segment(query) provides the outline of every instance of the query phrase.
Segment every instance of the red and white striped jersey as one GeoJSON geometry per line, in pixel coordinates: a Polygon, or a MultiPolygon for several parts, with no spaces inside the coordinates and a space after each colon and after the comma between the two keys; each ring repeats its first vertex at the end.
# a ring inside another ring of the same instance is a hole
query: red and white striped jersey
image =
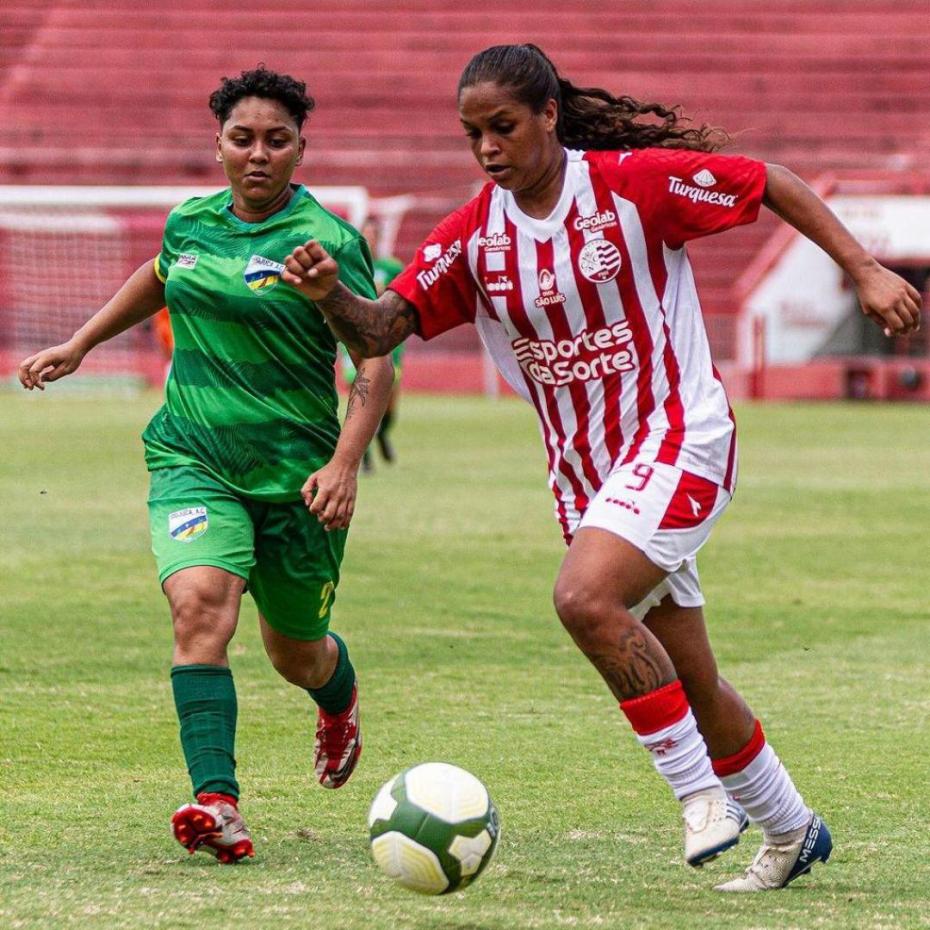
{"type": "Polygon", "coordinates": [[[712,363],[694,280],[684,247],[686,241],[755,220],[765,189],[765,164],[745,158],[681,150],[648,149],[630,152],[568,151],[565,182],[559,202],[546,220],[523,214],[511,193],[490,182],[475,199],[444,219],[421,246],[415,259],[389,286],[417,308],[421,336],[428,339],[465,322],[473,322],[506,381],[537,409],[558,517],[567,538],[606,478],[618,465],[635,460],[673,464],[731,489],[735,478],[735,428],[726,395],[712,363]]]}

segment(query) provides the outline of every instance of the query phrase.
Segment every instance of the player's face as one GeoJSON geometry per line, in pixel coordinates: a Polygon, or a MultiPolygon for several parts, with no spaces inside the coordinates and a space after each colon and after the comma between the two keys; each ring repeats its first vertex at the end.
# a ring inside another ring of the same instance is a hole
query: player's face
{"type": "Polygon", "coordinates": [[[554,164],[561,164],[562,150],[556,134],[557,106],[554,100],[549,100],[541,113],[535,113],[530,107],[514,98],[510,89],[492,82],[483,82],[463,89],[459,98],[460,118],[475,158],[489,177],[502,187],[517,193],[531,189],[550,173],[554,164]]]}
{"type": "Polygon", "coordinates": [[[237,103],[216,137],[217,159],[222,163],[233,192],[234,202],[253,212],[259,211],[280,199],[288,185],[295,169],[301,162],[305,143],[293,118],[283,105],[277,101],[258,97],[245,97],[237,103]]]}

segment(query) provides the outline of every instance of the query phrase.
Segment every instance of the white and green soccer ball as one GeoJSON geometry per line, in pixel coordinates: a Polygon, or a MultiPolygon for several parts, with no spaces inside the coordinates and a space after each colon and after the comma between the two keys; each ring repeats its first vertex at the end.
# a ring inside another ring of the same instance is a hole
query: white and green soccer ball
{"type": "Polygon", "coordinates": [[[408,888],[424,894],[438,895],[464,888],[479,876],[493,856],[500,832],[499,815],[484,784],[472,774],[451,764],[432,762],[418,765],[403,771],[383,785],[373,801],[368,818],[372,855],[378,866],[391,878],[408,888]]]}

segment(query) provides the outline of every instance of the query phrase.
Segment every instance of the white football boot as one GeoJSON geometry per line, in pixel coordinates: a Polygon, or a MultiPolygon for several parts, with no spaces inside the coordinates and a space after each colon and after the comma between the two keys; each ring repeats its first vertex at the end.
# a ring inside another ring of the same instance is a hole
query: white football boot
{"type": "Polygon", "coordinates": [[[828,829],[820,817],[814,814],[810,822],[797,830],[775,837],[765,837],[763,844],[753,861],[743,875],[717,886],[717,891],[745,893],[780,889],[786,886],[796,878],[809,872],[815,862],[827,862],[832,850],[832,839],[828,829]]]}
{"type": "Polygon", "coordinates": [[[698,868],[738,843],[741,833],[749,826],[748,818],[742,808],[729,801],[724,789],[720,787],[702,790],[682,799],[682,814],[684,822],[684,852],[687,863],[698,868]]]}

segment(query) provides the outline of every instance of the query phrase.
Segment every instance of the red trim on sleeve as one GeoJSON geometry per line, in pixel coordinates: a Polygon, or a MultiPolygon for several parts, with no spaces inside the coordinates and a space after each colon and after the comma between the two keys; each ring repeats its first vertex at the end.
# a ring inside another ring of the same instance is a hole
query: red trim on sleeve
{"type": "Polygon", "coordinates": [[[489,182],[478,196],[442,220],[421,245],[412,261],[388,286],[417,309],[419,335],[428,340],[464,323],[474,323],[479,296],[478,287],[470,271],[468,249],[470,240],[481,227],[488,209],[493,183],[489,182]]]}
{"type": "Polygon", "coordinates": [[[621,702],[620,706],[636,733],[645,736],[667,728],[677,723],[686,716],[690,709],[681,681],[677,679],[671,683],[642,696],[621,702]]]}
{"type": "Polygon", "coordinates": [[[715,774],[719,777],[723,777],[736,774],[744,769],[757,757],[764,747],[766,742],[761,723],[756,719],[753,734],[748,743],[736,753],[716,760],[712,760],[712,766],[715,774]]]}

